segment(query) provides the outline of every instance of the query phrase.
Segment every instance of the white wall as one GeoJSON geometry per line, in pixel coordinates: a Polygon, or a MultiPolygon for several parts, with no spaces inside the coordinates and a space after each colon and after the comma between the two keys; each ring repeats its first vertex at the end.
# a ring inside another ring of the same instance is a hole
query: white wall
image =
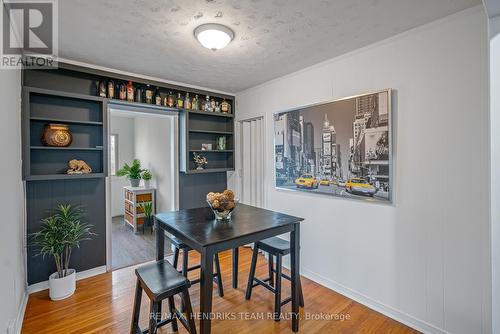
{"type": "Polygon", "coordinates": [[[146,115],[135,118],[135,157],[141,160],[142,167],[150,170],[153,176],[150,184],[156,188],[156,212],[169,211],[175,210],[176,204],[176,175],[178,172],[175,167],[175,150],[177,150],[177,144],[174,139],[176,135],[174,125],[177,120],[173,117],[166,117],[146,115]]]}
{"type": "MultiPolygon", "coordinates": [[[[304,275],[427,332],[473,333],[489,333],[491,329],[490,275],[489,254],[490,241],[489,222],[489,145],[486,18],[481,5],[373,45],[272,81],[237,94],[237,119],[266,115],[266,168],[268,208],[304,217],[301,240],[301,270],[304,275]],[[391,206],[274,189],[272,113],[290,108],[383,89],[395,88],[393,108],[394,118],[394,154],[395,166],[394,201],[391,206]]],[[[234,173],[229,176],[233,188],[238,177],[234,173]]]]}
{"type": "Polygon", "coordinates": [[[500,177],[498,173],[500,169],[500,134],[499,130],[500,118],[500,16],[489,19],[490,47],[490,104],[491,144],[491,186],[492,194],[491,198],[492,208],[492,226],[491,230],[492,236],[492,290],[493,312],[493,333],[500,333],[500,203],[500,177]]]}
{"type": "MultiPolygon", "coordinates": [[[[118,134],[118,168],[122,167],[124,163],[131,163],[135,157],[135,141],[134,118],[126,115],[120,116],[118,112],[111,112],[110,129],[110,134],[118,134]]],[[[129,180],[123,177],[111,176],[111,212],[113,217],[124,215],[124,194],[123,187],[131,184],[127,181],[129,180]]]]}
{"type": "Polygon", "coordinates": [[[12,331],[21,325],[22,319],[17,319],[18,315],[22,316],[26,295],[23,248],[24,242],[24,202],[23,185],[21,179],[21,106],[20,102],[21,96],[21,74],[19,70],[0,70],[0,109],[2,119],[0,123],[2,162],[0,166],[0,172],[3,177],[2,185],[3,189],[0,201],[2,205],[2,222],[0,226],[0,266],[2,270],[0,277],[0,332],[4,333],[8,330],[12,331]]]}

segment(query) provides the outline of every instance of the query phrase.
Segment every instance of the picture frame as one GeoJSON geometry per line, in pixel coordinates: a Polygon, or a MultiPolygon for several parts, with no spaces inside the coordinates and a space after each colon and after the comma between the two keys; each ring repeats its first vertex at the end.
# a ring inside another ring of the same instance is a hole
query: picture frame
{"type": "Polygon", "coordinates": [[[392,203],[393,176],[392,131],[392,89],[382,90],[300,107],[274,113],[274,139],[275,187],[281,189],[306,192],[335,197],[341,197],[359,200],[392,203]]]}

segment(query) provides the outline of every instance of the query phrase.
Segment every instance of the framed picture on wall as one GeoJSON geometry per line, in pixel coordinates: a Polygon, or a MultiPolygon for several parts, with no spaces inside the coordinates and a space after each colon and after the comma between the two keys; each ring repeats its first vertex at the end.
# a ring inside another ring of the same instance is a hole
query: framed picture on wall
{"type": "Polygon", "coordinates": [[[378,92],[359,95],[328,102],[275,113],[274,120],[275,181],[277,188],[310,192],[319,194],[371,201],[391,202],[393,178],[391,111],[391,89],[386,89],[378,92]]]}

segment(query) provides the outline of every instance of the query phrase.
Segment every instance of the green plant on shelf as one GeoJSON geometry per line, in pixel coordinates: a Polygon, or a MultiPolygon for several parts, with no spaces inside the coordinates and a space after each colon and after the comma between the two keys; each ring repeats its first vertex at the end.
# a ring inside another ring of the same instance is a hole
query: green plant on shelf
{"type": "Polygon", "coordinates": [[[144,170],[141,167],[141,165],[140,160],[136,159],[135,158],[130,166],[128,163],[125,163],[123,167],[119,169],[116,173],[116,175],[122,177],[126,177],[129,179],[133,179],[140,180],[141,178],[141,174],[144,170]]]}
{"type": "Polygon", "coordinates": [[[152,175],[150,171],[146,169],[145,169],[142,174],[141,176],[143,180],[148,181],[152,179],[152,175]]]}
{"type": "Polygon", "coordinates": [[[153,214],[153,207],[152,202],[148,201],[150,202],[143,202],[139,203],[139,206],[143,212],[146,219],[151,219],[153,214]]]}

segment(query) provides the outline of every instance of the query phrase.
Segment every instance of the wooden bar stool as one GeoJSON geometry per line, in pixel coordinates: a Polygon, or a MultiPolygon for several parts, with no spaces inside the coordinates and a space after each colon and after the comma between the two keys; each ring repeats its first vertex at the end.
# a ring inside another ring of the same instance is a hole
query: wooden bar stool
{"type": "MultiPolygon", "coordinates": [[[[169,238],[174,246],[175,247],[173,261],[173,265],[177,270],[180,250],[184,251],[183,252],[182,267],[180,271],[184,277],[187,277],[189,271],[190,271],[202,268],[199,264],[194,266],[188,267],[188,255],[190,250],[193,250],[189,246],[176,237],[172,236],[169,238]]],[[[217,285],[218,289],[218,293],[220,297],[224,296],[220,265],[219,257],[218,254],[215,254],[214,259],[215,264],[214,281],[217,285]]],[[[201,279],[190,280],[191,285],[199,283],[201,279]]]]}
{"type": "Polygon", "coordinates": [[[195,334],[196,330],[193,313],[188,290],[190,286],[190,281],[183,276],[166,260],[162,260],[139,267],[135,271],[137,278],[136,288],[130,332],[130,334],[145,334],[143,333],[156,334],[159,327],[171,323],[173,332],[178,331],[177,322],[178,318],[189,333],[195,334]],[[141,330],[139,326],[139,319],[143,289],[150,299],[150,307],[149,328],[145,330],[141,330]],[[180,294],[185,308],[186,316],[175,308],[174,295],[180,294]],[[161,321],[161,303],[164,299],[168,299],[169,309],[169,317],[161,321]]]}
{"type": "MultiPolygon", "coordinates": [[[[251,265],[245,299],[249,300],[251,297],[253,287],[261,285],[275,294],[275,308],[274,317],[275,321],[280,321],[281,307],[282,306],[291,301],[291,296],[283,300],[281,298],[281,277],[291,281],[291,277],[283,273],[282,272],[282,257],[290,253],[290,243],[287,241],[277,237],[272,237],[267,239],[262,240],[255,243],[251,263],[251,265]],[[268,267],[269,277],[265,279],[260,279],[255,277],[255,272],[259,250],[261,250],[268,253],[269,258],[268,267]],[[273,266],[273,257],[276,257],[276,264],[275,269],[273,266]]],[[[304,302],[301,284],[299,280],[299,305],[304,308],[304,302]]]]}

